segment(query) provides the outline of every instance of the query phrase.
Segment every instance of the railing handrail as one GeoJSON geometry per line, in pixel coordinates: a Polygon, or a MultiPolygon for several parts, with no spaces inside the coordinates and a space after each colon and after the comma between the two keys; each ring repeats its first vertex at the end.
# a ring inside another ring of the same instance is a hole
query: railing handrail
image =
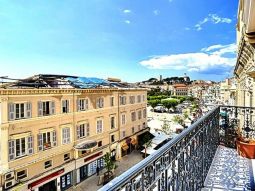
{"type": "Polygon", "coordinates": [[[137,174],[144,168],[149,164],[156,160],[170,148],[180,141],[192,131],[201,123],[220,107],[222,107],[217,105],[216,107],[211,110],[203,116],[196,121],[190,126],[163,146],[161,148],[144,159],[119,176],[115,178],[110,182],[103,187],[98,190],[101,191],[111,191],[116,189],[120,187],[125,182],[122,180],[130,180],[130,178],[132,178],[137,174]]]}

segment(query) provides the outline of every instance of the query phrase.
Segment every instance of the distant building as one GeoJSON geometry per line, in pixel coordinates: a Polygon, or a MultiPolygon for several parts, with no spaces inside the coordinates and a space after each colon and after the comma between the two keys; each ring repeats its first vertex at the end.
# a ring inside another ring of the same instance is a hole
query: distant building
{"type": "Polygon", "coordinates": [[[176,96],[188,96],[188,86],[184,84],[175,84],[171,87],[173,87],[173,95],[176,96]]]}

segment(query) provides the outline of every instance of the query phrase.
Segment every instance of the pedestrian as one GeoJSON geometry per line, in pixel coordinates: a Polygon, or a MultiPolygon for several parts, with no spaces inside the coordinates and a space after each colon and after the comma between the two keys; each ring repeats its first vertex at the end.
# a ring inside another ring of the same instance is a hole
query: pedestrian
{"type": "Polygon", "coordinates": [[[98,177],[99,175],[99,169],[98,165],[96,169],[97,175],[98,177]]]}

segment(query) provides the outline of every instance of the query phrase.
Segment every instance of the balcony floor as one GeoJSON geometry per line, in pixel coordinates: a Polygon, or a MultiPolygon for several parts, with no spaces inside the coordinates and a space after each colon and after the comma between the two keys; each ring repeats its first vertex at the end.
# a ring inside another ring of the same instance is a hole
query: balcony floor
{"type": "Polygon", "coordinates": [[[209,171],[205,181],[203,191],[241,191],[254,191],[255,189],[254,178],[255,160],[250,160],[242,157],[238,155],[236,150],[222,146],[219,146],[216,153],[209,171]]]}

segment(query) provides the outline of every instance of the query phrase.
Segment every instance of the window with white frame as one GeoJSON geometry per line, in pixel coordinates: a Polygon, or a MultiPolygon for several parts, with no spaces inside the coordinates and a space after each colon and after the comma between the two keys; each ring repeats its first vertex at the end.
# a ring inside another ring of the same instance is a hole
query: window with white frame
{"type": "Polygon", "coordinates": [[[85,124],[81,124],[77,125],[77,139],[84,138],[84,137],[88,137],[89,135],[89,131],[90,131],[89,127],[89,123],[83,123],[85,124]]]}
{"type": "Polygon", "coordinates": [[[121,124],[124,125],[126,124],[126,114],[121,114],[121,124]]]}
{"type": "Polygon", "coordinates": [[[57,144],[56,135],[56,131],[48,130],[49,131],[45,131],[38,134],[38,150],[41,151],[49,149],[56,146],[57,144]]]}
{"type": "Polygon", "coordinates": [[[135,96],[131,96],[129,97],[130,101],[129,100],[130,104],[134,104],[135,102],[135,96]]]}
{"type": "Polygon", "coordinates": [[[111,116],[110,119],[110,123],[111,129],[114,129],[115,127],[115,116],[111,116]]]}
{"type": "Polygon", "coordinates": [[[110,105],[111,107],[114,106],[114,97],[112,97],[114,96],[110,97],[110,105]]]}
{"type": "Polygon", "coordinates": [[[84,111],[88,110],[89,104],[89,100],[87,99],[78,99],[77,102],[77,107],[78,111],[84,111]]]}
{"type": "Polygon", "coordinates": [[[69,113],[69,100],[62,100],[62,113],[69,113]]]}
{"type": "Polygon", "coordinates": [[[96,108],[103,108],[104,106],[104,98],[102,97],[98,98],[97,97],[96,104],[96,108]]]}
{"type": "Polygon", "coordinates": [[[55,114],[55,102],[53,101],[39,101],[38,104],[38,116],[45,116],[55,114]]]}
{"type": "Polygon", "coordinates": [[[142,111],[140,109],[138,112],[138,119],[140,120],[142,117],[142,111]]]}
{"type": "Polygon", "coordinates": [[[9,120],[17,120],[21,119],[30,118],[32,117],[31,108],[32,110],[31,106],[32,107],[30,102],[25,102],[21,103],[9,103],[8,106],[8,110],[9,120]]]}
{"type": "Polygon", "coordinates": [[[126,96],[120,96],[120,105],[125,105],[126,103],[126,96]]]}
{"type": "Polygon", "coordinates": [[[9,140],[9,160],[13,160],[24,156],[33,154],[33,137],[31,136],[27,136],[29,137],[16,138],[12,138],[14,139],[9,140]]]}
{"type": "Polygon", "coordinates": [[[97,130],[97,134],[104,132],[103,131],[103,120],[100,119],[96,121],[97,130]]]}
{"type": "Polygon", "coordinates": [[[141,103],[141,95],[138,95],[137,98],[137,102],[140,103],[141,103]]]}
{"type": "Polygon", "coordinates": [[[131,120],[134,121],[136,120],[136,112],[131,112],[131,120]]]}
{"type": "Polygon", "coordinates": [[[143,109],[143,118],[146,118],[146,109],[147,108],[143,109]]]}
{"type": "Polygon", "coordinates": [[[70,128],[68,127],[64,127],[66,128],[62,128],[62,144],[69,144],[70,142],[70,128]]]}
{"type": "Polygon", "coordinates": [[[19,180],[23,179],[27,177],[27,170],[26,169],[24,170],[18,171],[16,174],[18,180],[19,180]]]}

